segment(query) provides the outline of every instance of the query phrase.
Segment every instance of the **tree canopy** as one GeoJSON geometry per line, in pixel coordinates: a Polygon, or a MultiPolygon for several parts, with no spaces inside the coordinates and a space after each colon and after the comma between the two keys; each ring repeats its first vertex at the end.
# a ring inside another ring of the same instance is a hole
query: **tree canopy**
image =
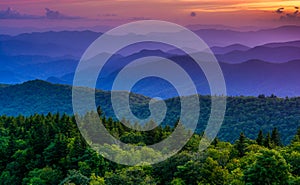
{"type": "MultiPolygon", "coordinates": [[[[292,142],[286,146],[279,144],[279,131],[275,129],[267,131],[271,134],[256,133],[259,139],[253,140],[248,138],[247,134],[241,133],[239,138],[234,144],[218,139],[204,151],[197,151],[201,135],[195,133],[180,152],[164,161],[153,165],[131,166],[120,165],[104,158],[90,147],[79,131],[75,121],[75,116],[62,115],[50,113],[46,115],[36,114],[28,117],[20,116],[15,117],[5,116],[0,116],[0,184],[74,184],[89,184],[93,185],[116,184],[222,184],[300,184],[300,152],[299,129],[292,142]]],[[[139,145],[151,144],[162,140],[170,135],[174,129],[167,126],[159,126],[150,131],[141,131],[131,130],[118,121],[103,117],[99,118],[109,131],[124,142],[139,145]]],[[[147,151],[142,156],[156,157],[159,153],[147,151]]],[[[127,159],[136,160],[130,154],[127,159]]],[[[119,148],[111,148],[115,150],[123,150],[119,148]]]]}

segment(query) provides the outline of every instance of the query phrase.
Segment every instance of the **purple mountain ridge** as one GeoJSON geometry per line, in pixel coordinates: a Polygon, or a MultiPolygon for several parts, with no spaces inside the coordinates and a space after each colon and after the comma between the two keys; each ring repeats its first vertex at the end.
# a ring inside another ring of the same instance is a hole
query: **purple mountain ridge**
{"type": "MultiPolygon", "coordinates": [[[[244,32],[227,30],[205,29],[194,31],[207,42],[219,61],[224,74],[229,95],[242,95],[275,94],[279,96],[300,96],[299,72],[300,64],[300,27],[294,26],[278,27],[280,28],[244,32]]],[[[39,79],[61,84],[72,84],[73,76],[80,57],[86,49],[101,33],[89,31],[65,31],[61,32],[50,32],[23,34],[15,36],[0,35],[0,64],[1,70],[0,83],[6,83],[11,84],[20,83],[34,79],[39,79]]],[[[133,60],[147,56],[159,56],[172,59],[185,66],[191,76],[195,78],[195,82],[201,94],[209,94],[209,88],[203,74],[194,70],[194,66],[186,59],[178,49],[161,45],[152,44],[145,45],[136,45],[113,56],[111,64],[107,66],[109,70],[104,77],[108,83],[103,85],[98,84],[100,89],[109,90],[109,84],[113,81],[114,77],[121,68],[133,60]]],[[[140,82],[133,90],[137,93],[149,96],[159,95],[159,82],[151,79],[140,82]]],[[[169,97],[176,96],[170,88],[166,85],[163,93],[169,97]]]]}

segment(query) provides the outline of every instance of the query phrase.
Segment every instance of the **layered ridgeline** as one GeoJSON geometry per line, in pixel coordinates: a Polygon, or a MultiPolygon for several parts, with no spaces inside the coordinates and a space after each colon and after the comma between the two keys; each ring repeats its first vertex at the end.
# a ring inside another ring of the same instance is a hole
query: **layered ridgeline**
{"type": "MultiPolygon", "coordinates": [[[[218,137],[223,140],[232,142],[238,138],[240,132],[244,132],[248,137],[254,139],[261,128],[264,132],[268,132],[277,127],[281,134],[282,140],[284,144],[289,143],[300,124],[300,98],[278,98],[274,95],[268,96],[261,95],[257,97],[227,97],[227,108],[224,122],[219,133],[218,137]]],[[[73,115],[72,104],[72,87],[65,85],[58,85],[38,80],[36,80],[17,85],[0,85],[0,114],[12,116],[23,115],[27,116],[35,114],[57,113],[73,115]]],[[[136,94],[130,94],[130,102],[133,114],[141,118],[146,118],[150,115],[148,104],[151,99],[148,97],[136,94]]],[[[168,109],[166,116],[162,124],[173,126],[179,118],[180,108],[180,97],[165,100],[168,109]]],[[[115,117],[110,101],[110,92],[104,91],[96,90],[96,104],[101,107],[106,117],[115,117]]],[[[201,133],[204,129],[210,114],[210,96],[200,96],[201,112],[201,117],[197,127],[197,132],[201,133]]]]}
{"type": "MultiPolygon", "coordinates": [[[[233,31],[221,29],[204,29],[197,26],[193,28],[194,32],[200,36],[208,45],[215,55],[219,62],[226,80],[227,94],[231,96],[237,96],[241,95],[252,96],[257,96],[260,94],[275,94],[280,97],[291,96],[300,96],[300,75],[298,71],[300,64],[300,27],[296,26],[287,26],[271,29],[246,32],[242,31],[233,31]]],[[[79,61],[80,57],[91,43],[103,33],[89,31],[62,31],[58,32],[37,32],[22,34],[14,36],[0,35],[0,83],[9,84],[13,84],[22,83],[31,80],[40,79],[54,83],[65,84],[72,84],[74,73],[79,61]]],[[[183,57],[181,52],[176,48],[162,44],[144,42],[130,45],[115,53],[109,61],[110,65],[105,67],[107,71],[100,78],[103,83],[98,83],[97,88],[105,90],[111,90],[111,82],[114,81],[115,75],[126,65],[136,59],[151,56],[158,56],[170,59],[184,68],[195,81],[199,93],[204,94],[209,94],[209,90],[205,75],[197,70],[189,59],[189,57],[183,57]]],[[[158,92],[166,98],[177,97],[169,86],[161,89],[160,83],[153,79],[142,80],[141,84],[131,91],[151,97],[156,97],[158,92]],[[151,84],[153,88],[147,88],[151,84]]],[[[89,74],[90,70],[96,67],[91,65],[85,72],[89,74]]],[[[208,53],[205,48],[200,54],[204,56],[208,53]]],[[[158,37],[165,36],[173,36],[168,33],[166,35],[159,33],[158,37]]],[[[136,35],[132,34],[125,37],[136,37],[136,35]]],[[[184,42],[186,38],[177,38],[184,42]]],[[[107,55],[107,53],[98,53],[101,55],[107,55]]],[[[139,70],[136,66],[134,70],[139,70]]]]}

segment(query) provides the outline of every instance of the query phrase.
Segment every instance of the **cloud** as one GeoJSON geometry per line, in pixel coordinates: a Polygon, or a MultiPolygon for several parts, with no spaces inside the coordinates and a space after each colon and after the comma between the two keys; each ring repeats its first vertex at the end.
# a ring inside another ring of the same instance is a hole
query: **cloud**
{"type": "Polygon", "coordinates": [[[280,7],[282,8],[279,8],[275,11],[276,13],[282,15],[279,18],[280,21],[289,22],[291,22],[300,21],[300,17],[298,16],[299,14],[299,7],[294,7],[291,11],[291,9],[284,10],[286,9],[284,7],[280,7]]]}
{"type": "Polygon", "coordinates": [[[0,19],[38,19],[43,17],[41,16],[32,15],[26,14],[22,14],[17,11],[12,9],[12,8],[9,7],[5,10],[0,10],[0,19]]]}
{"type": "Polygon", "coordinates": [[[45,8],[46,12],[45,13],[45,17],[48,19],[80,19],[83,17],[71,16],[65,15],[61,13],[58,11],[52,10],[48,8],[45,8]]]}
{"type": "Polygon", "coordinates": [[[284,8],[282,7],[280,8],[278,8],[275,12],[279,14],[282,14],[284,10],[284,8]]]}
{"type": "Polygon", "coordinates": [[[190,15],[192,17],[194,17],[198,15],[194,12],[191,12],[190,15]]]}
{"type": "Polygon", "coordinates": [[[55,11],[48,8],[45,8],[45,15],[41,16],[37,15],[23,14],[9,7],[5,10],[0,10],[0,19],[38,19],[50,19],[63,20],[82,19],[83,17],[74,16],[70,16],[63,14],[58,11],[55,11]]]}

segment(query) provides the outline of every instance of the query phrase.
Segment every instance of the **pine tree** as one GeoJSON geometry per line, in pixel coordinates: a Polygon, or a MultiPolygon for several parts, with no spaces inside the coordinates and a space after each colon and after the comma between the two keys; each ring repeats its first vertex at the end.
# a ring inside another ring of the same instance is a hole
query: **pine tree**
{"type": "Polygon", "coordinates": [[[268,132],[266,137],[264,141],[264,146],[268,148],[271,148],[271,137],[269,132],[268,132]]]}
{"type": "Polygon", "coordinates": [[[277,128],[275,127],[272,132],[271,137],[271,142],[276,146],[281,146],[280,134],[279,133],[277,128]]]}
{"type": "Polygon", "coordinates": [[[258,145],[262,146],[263,144],[264,138],[262,130],[260,130],[257,137],[256,141],[258,145]]]}
{"type": "Polygon", "coordinates": [[[214,147],[218,147],[217,146],[219,142],[219,139],[217,137],[213,140],[212,144],[214,147]]]}
{"type": "Polygon", "coordinates": [[[149,122],[144,125],[144,128],[148,130],[148,131],[145,132],[145,143],[148,144],[153,144],[159,141],[160,141],[160,140],[162,136],[161,134],[162,130],[161,126],[157,126],[157,124],[152,120],[149,121],[149,122]]]}
{"type": "Polygon", "coordinates": [[[243,157],[245,155],[246,147],[246,137],[243,132],[241,132],[239,138],[239,139],[236,146],[240,157],[243,157]]]}
{"type": "Polygon", "coordinates": [[[97,108],[97,112],[100,117],[104,116],[103,115],[103,111],[99,105],[97,108]]]}

